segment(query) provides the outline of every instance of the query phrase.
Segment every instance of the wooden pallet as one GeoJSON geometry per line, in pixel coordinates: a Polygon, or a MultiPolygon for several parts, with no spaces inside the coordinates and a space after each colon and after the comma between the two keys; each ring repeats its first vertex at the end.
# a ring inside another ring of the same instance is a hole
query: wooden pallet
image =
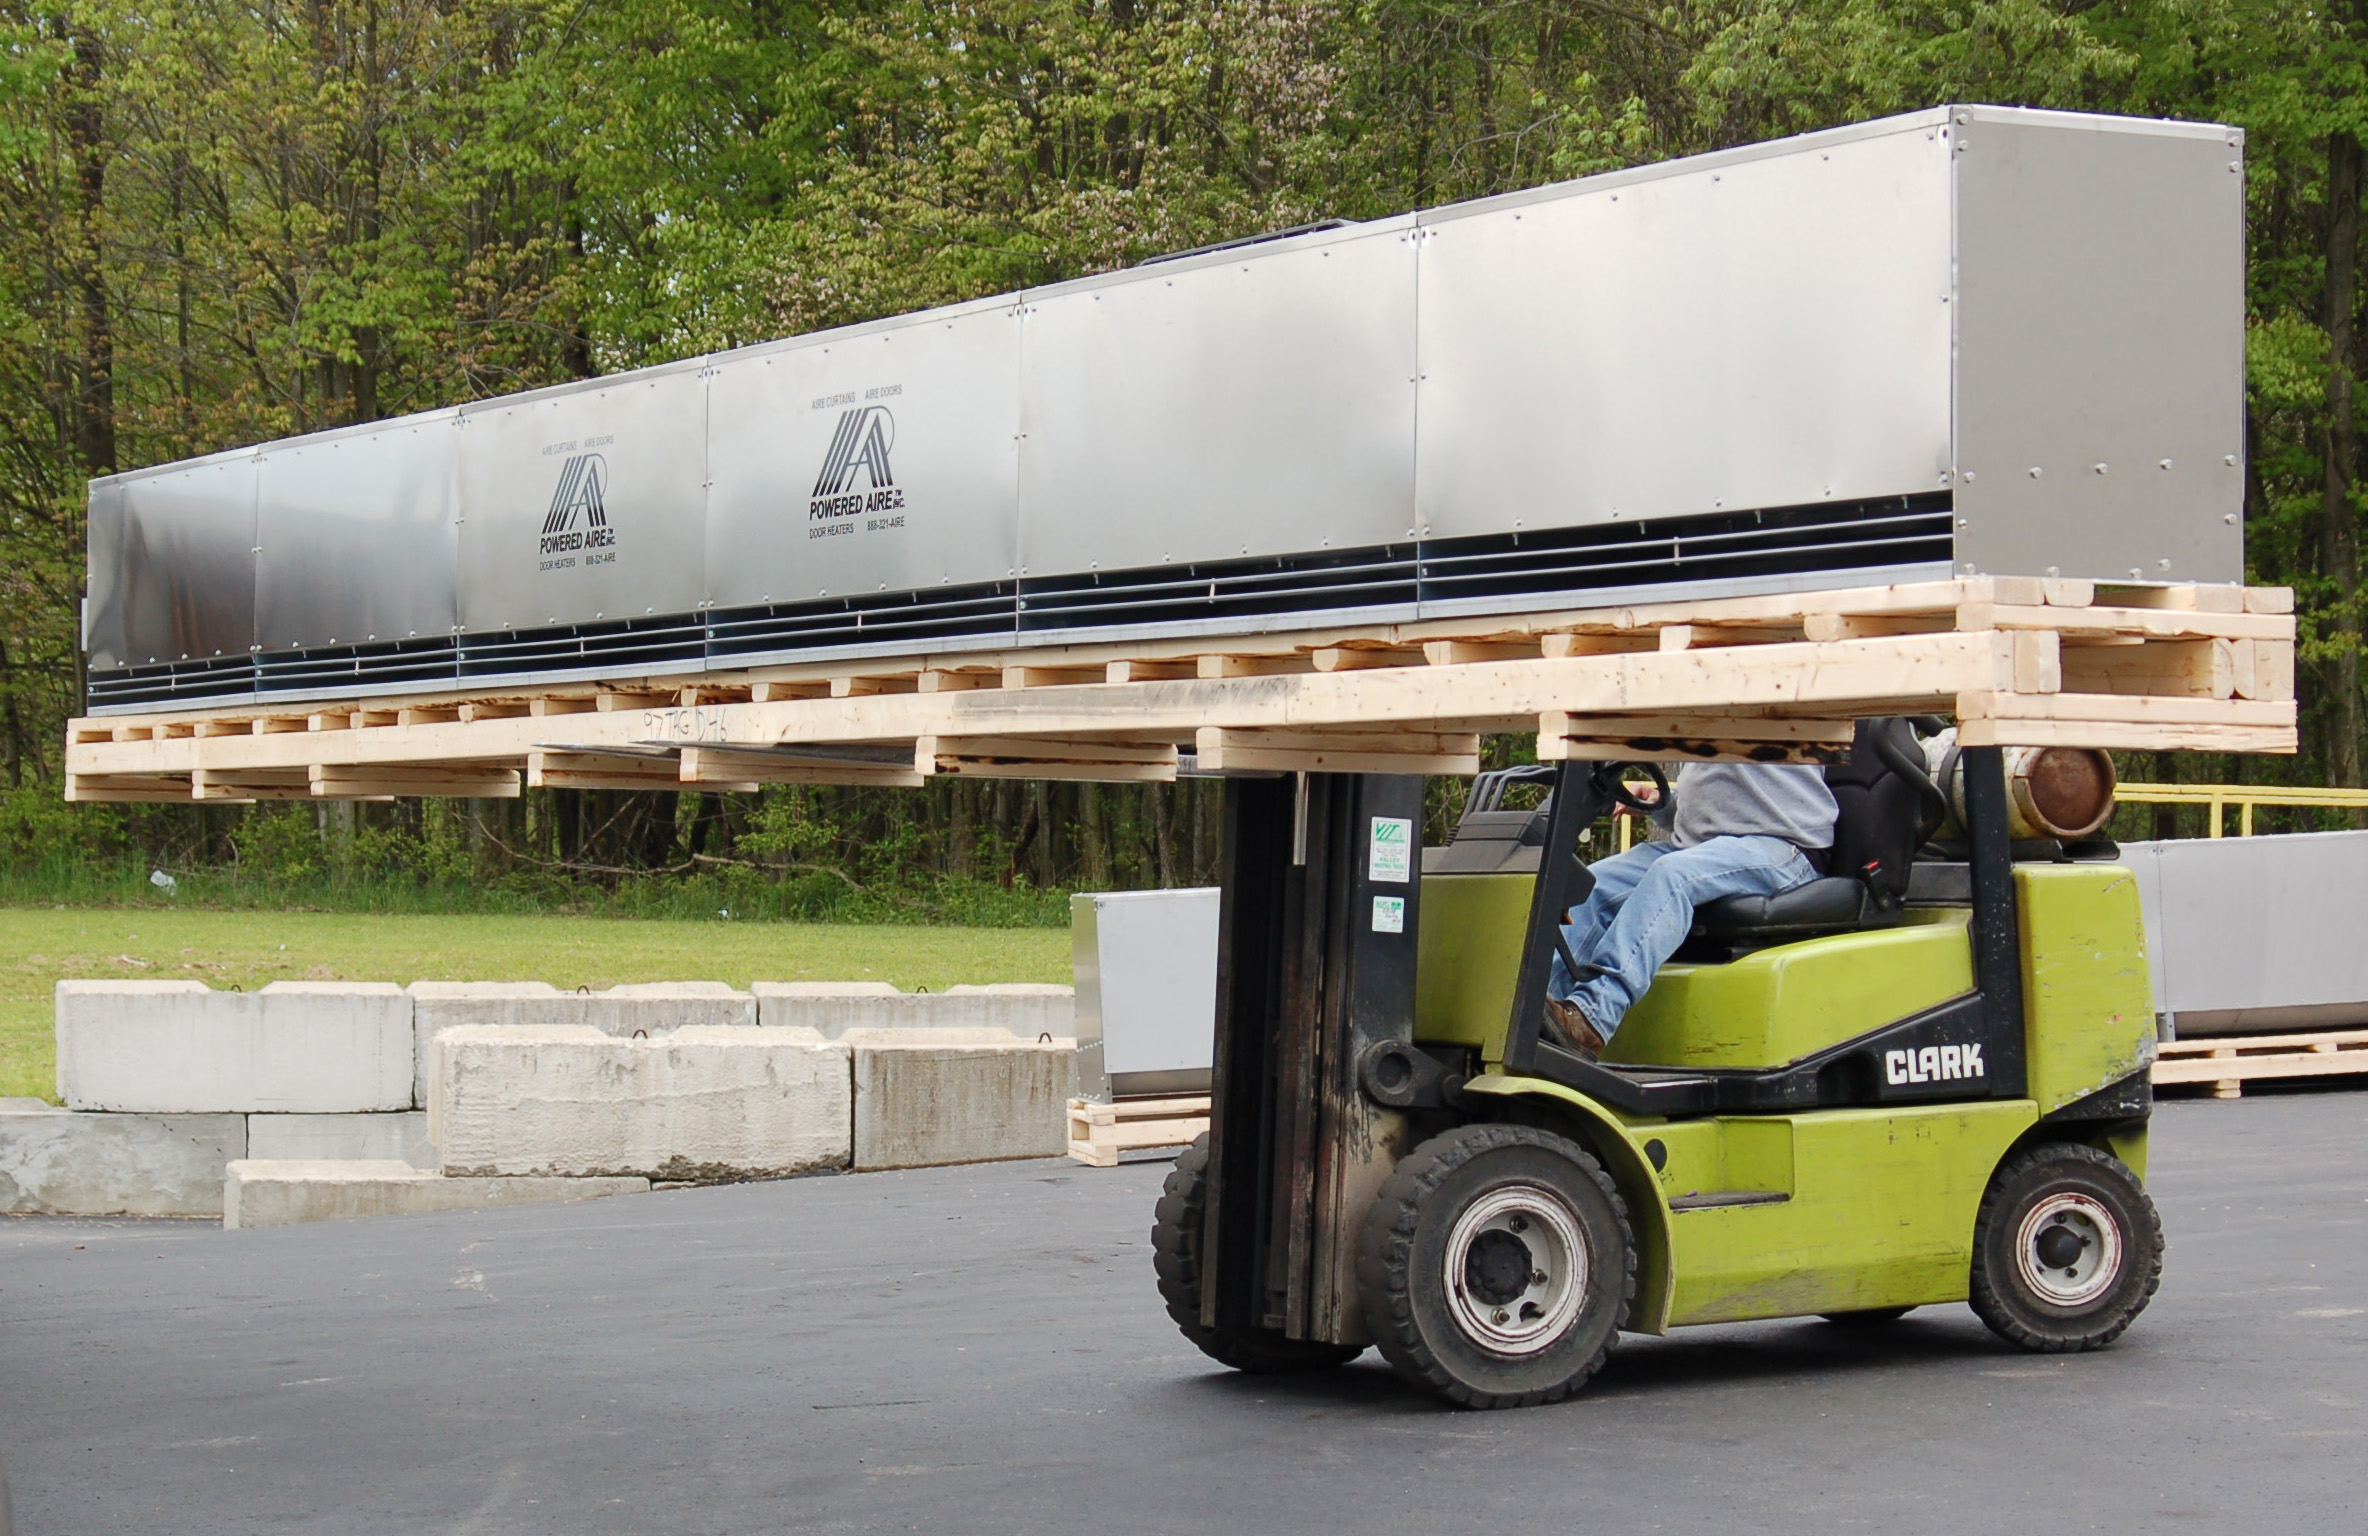
{"type": "Polygon", "coordinates": [[[1186,1146],[1208,1129],[1211,1099],[1206,1095],[1111,1101],[1106,1103],[1073,1098],[1068,1104],[1069,1156],[1092,1167],[1117,1167],[1122,1151],[1186,1146]]]}
{"type": "Polygon", "coordinates": [[[69,726],[66,795],[73,800],[216,801],[404,795],[515,796],[523,787],[746,789],[766,783],[912,786],[938,775],[1166,782],[1181,772],[1327,771],[1471,774],[1484,732],[1535,733],[1539,759],[1636,757],[1813,761],[1838,755],[1857,716],[1910,712],[1954,715],[1966,744],[2290,752],[2296,749],[2291,591],[2210,586],[2101,588],[2088,581],[1970,578],[1918,584],[1378,626],[805,664],[688,677],[82,718],[69,726]]]}
{"type": "Polygon", "coordinates": [[[2240,1098],[2244,1079],[2368,1074],[2368,1030],[2342,1030],[2283,1035],[2204,1037],[2162,1044],[2151,1075],[2155,1087],[2211,1083],[2214,1098],[2240,1098]]]}

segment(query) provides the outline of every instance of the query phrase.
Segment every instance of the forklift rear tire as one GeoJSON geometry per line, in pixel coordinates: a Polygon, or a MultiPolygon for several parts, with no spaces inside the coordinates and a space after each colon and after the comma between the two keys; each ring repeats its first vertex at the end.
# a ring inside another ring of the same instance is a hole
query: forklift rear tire
{"type": "Polygon", "coordinates": [[[1995,1172],[1977,1215],[1970,1285],[1970,1306],[1995,1334],[2033,1352],[2076,1352],[2101,1348],[2119,1337],[2149,1302],[2159,1283],[2164,1245],[2158,1212],[2139,1181],[2119,1159],[2084,1144],[2037,1145],[2011,1157],[1995,1172]]]}
{"type": "Polygon", "coordinates": [[[1560,1400],[1585,1382],[1608,1358],[1636,1290],[1634,1244],[1623,1200],[1597,1160],[1574,1142],[1543,1129],[1515,1124],[1467,1125],[1428,1140],[1402,1161],[1375,1201],[1360,1247],[1358,1275],[1368,1325],[1385,1357],[1403,1374],[1458,1404],[1478,1408],[1527,1406],[1560,1400]]]}
{"type": "Polygon", "coordinates": [[[1205,1326],[1201,1321],[1202,1278],[1201,1249],[1206,1203],[1208,1136],[1205,1132],[1178,1156],[1156,1208],[1152,1240],[1158,1287],[1172,1319],[1195,1347],[1224,1365],[1250,1374],[1284,1374],[1334,1368],[1347,1364],[1363,1352],[1362,1347],[1291,1339],[1273,1330],[1205,1326]]]}

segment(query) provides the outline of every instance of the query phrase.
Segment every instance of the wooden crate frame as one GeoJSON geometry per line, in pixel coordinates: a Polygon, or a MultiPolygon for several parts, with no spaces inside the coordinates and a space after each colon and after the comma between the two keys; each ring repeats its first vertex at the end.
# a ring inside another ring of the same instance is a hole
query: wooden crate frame
{"type": "Polygon", "coordinates": [[[2201,1037],[2162,1044],[2151,1075],[2155,1087],[2210,1084],[2214,1098],[2241,1098],[2244,1080],[2368,1074],[2368,1028],[2261,1036],[2201,1037]]]}
{"type": "Polygon", "coordinates": [[[1186,1146],[1209,1129],[1211,1097],[1204,1094],[1106,1102],[1072,1098],[1067,1108],[1069,1130],[1068,1153],[1071,1158],[1094,1167],[1117,1167],[1122,1151],[1186,1146]]]}
{"type": "Polygon", "coordinates": [[[1969,577],[1962,580],[1418,623],[774,666],[674,678],[101,716],[71,722],[66,753],[68,799],[148,802],[516,795],[524,787],[749,789],[764,783],[914,785],[942,775],[1160,782],[1184,772],[1316,771],[1472,774],[1485,732],[1534,732],[1540,760],[1619,757],[1816,761],[1837,755],[1858,716],[1923,712],[1954,716],[1964,744],[2292,752],[2296,746],[2292,592],[2227,586],[2102,587],[2086,581],[1969,577]]]}

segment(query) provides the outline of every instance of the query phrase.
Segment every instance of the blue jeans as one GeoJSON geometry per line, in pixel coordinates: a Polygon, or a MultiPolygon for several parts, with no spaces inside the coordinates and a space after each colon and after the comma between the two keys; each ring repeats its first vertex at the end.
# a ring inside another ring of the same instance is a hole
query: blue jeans
{"type": "Polygon", "coordinates": [[[1563,932],[1571,954],[1583,965],[1600,968],[1590,980],[1575,983],[1560,954],[1554,955],[1548,989],[1552,998],[1575,1000],[1607,1042],[1666,960],[1688,936],[1696,906],[1728,895],[1776,895],[1816,878],[1816,871],[1798,847],[1778,837],[1719,836],[1682,850],[1665,841],[1647,842],[1591,865],[1596,885],[1585,903],[1573,910],[1563,932]]]}

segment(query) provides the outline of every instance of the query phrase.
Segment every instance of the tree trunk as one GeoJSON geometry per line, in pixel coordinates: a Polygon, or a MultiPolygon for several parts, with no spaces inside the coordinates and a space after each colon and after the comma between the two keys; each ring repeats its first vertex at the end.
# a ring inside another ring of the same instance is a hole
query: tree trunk
{"type": "Polygon", "coordinates": [[[104,136],[104,60],[99,38],[78,27],[72,33],[73,61],[67,74],[74,92],[65,119],[76,168],[77,213],[75,279],[81,310],[82,354],[74,423],[76,447],[86,473],[95,477],[115,471],[117,454],[114,385],[114,339],[110,301],[101,259],[103,203],[108,162],[104,136]]]}
{"type": "Polygon", "coordinates": [[[1029,816],[1039,829],[1034,849],[1032,883],[1040,889],[1052,889],[1058,882],[1055,841],[1058,829],[1054,821],[1051,787],[1046,781],[1036,780],[1029,783],[1029,816]]]}
{"type": "Polygon", "coordinates": [[[1106,812],[1103,786],[1087,781],[1076,786],[1080,801],[1080,880],[1087,888],[1098,891],[1110,889],[1111,875],[1105,824],[1106,812]]]}
{"type": "Polygon", "coordinates": [[[2351,494],[2357,471],[2358,440],[2354,393],[2358,357],[2356,321],[2362,146],[2356,135],[2342,131],[2329,137],[2325,229],[2325,328],[2329,338],[2328,406],[2322,494],[2322,566],[2336,593],[2328,692],[2329,772],[2337,787],[2361,785],[2360,617],[2358,607],[2358,519],[2351,494]]]}

